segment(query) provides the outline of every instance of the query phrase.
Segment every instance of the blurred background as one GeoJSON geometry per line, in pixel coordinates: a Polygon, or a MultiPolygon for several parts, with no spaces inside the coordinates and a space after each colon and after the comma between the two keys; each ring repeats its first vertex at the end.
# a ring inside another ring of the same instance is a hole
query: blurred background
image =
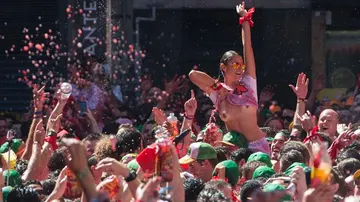
{"type": "MultiPolygon", "coordinates": [[[[129,101],[139,95],[140,78],[145,75],[151,75],[155,85],[161,86],[165,78],[170,79],[175,75],[186,75],[190,70],[195,68],[208,72],[214,77],[218,77],[219,59],[226,50],[242,51],[239,25],[235,5],[242,2],[235,0],[107,0],[0,0],[0,71],[0,112],[27,112],[32,92],[28,87],[29,80],[35,83],[40,81],[54,87],[58,81],[66,80],[69,68],[76,61],[81,64],[82,53],[88,53],[103,61],[105,72],[112,82],[120,84],[123,93],[129,101]],[[36,51],[28,52],[27,49],[39,44],[36,51]]],[[[360,68],[360,31],[360,0],[247,0],[247,7],[257,7],[254,16],[255,25],[251,32],[257,67],[258,89],[262,89],[266,85],[275,86],[275,95],[280,103],[295,102],[288,96],[293,96],[288,84],[296,81],[298,73],[305,72],[313,80],[320,75],[325,75],[327,88],[350,89],[356,85],[360,68]]]]}

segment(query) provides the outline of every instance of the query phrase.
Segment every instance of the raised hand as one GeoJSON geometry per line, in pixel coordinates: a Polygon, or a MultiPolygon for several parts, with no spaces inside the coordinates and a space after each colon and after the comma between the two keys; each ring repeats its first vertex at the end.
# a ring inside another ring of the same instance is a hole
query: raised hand
{"type": "Polygon", "coordinates": [[[236,6],[236,10],[238,14],[242,17],[246,15],[247,14],[247,10],[245,8],[245,2],[243,1],[242,3],[236,6]]]}
{"type": "Polygon", "coordinates": [[[313,129],[316,125],[316,117],[311,115],[310,111],[308,111],[302,116],[301,116],[298,114],[296,114],[296,115],[300,121],[303,129],[307,132],[308,132],[313,129]]]}
{"type": "Polygon", "coordinates": [[[45,92],[45,86],[44,86],[39,89],[39,87],[38,85],[34,85],[33,92],[33,96],[35,111],[42,111],[44,103],[45,103],[46,99],[46,97],[50,94],[45,92]]]}
{"type": "Polygon", "coordinates": [[[177,76],[174,76],[172,80],[169,83],[166,79],[165,82],[165,91],[171,95],[176,92],[176,91],[181,89],[183,86],[181,85],[184,80],[183,77],[180,77],[176,75],[177,76]]]}
{"type": "Polygon", "coordinates": [[[191,90],[191,97],[187,102],[186,101],[184,105],[185,113],[188,116],[194,116],[197,108],[197,101],[195,97],[195,94],[193,90],[191,90]]]}
{"type": "Polygon", "coordinates": [[[64,195],[67,185],[67,177],[65,173],[67,168],[66,166],[60,173],[56,182],[56,183],[55,187],[50,196],[50,198],[54,200],[55,199],[59,199],[64,195]]]}
{"type": "Polygon", "coordinates": [[[299,167],[294,168],[291,175],[291,183],[292,183],[296,186],[295,199],[299,200],[297,201],[301,201],[301,200],[304,194],[307,189],[306,178],[305,173],[302,167],[299,166],[299,167]]]}
{"type": "Polygon", "coordinates": [[[343,132],[337,137],[335,141],[339,143],[342,148],[351,144],[352,140],[353,140],[357,137],[356,136],[352,127],[352,124],[350,123],[345,131],[343,132]]]}
{"type": "Polygon", "coordinates": [[[41,145],[43,145],[44,140],[45,136],[45,130],[43,125],[43,121],[41,119],[37,124],[35,128],[34,134],[34,138],[33,140],[34,142],[38,142],[41,145]]]}
{"type": "Polygon", "coordinates": [[[115,175],[119,175],[124,177],[128,177],[130,173],[129,169],[126,166],[115,159],[111,158],[105,158],[98,163],[96,167],[96,170],[102,170],[105,172],[110,173],[115,175]]]}
{"type": "Polygon", "coordinates": [[[143,188],[141,187],[138,188],[136,195],[136,199],[139,201],[155,202],[159,199],[159,195],[158,190],[161,182],[161,178],[157,177],[154,177],[147,182],[143,188]]]}
{"type": "Polygon", "coordinates": [[[88,167],[87,161],[85,148],[82,142],[78,140],[74,139],[62,138],[62,144],[68,149],[69,155],[65,155],[65,160],[70,170],[76,174],[81,172],[86,168],[88,167]]]}
{"type": "Polygon", "coordinates": [[[274,92],[273,92],[274,90],[272,86],[267,86],[263,88],[259,96],[259,102],[262,103],[270,101],[273,97],[274,96],[274,92]]]}
{"type": "Polygon", "coordinates": [[[309,80],[304,73],[300,73],[297,79],[296,87],[290,84],[289,87],[291,87],[293,91],[297,96],[298,99],[305,99],[307,97],[308,89],[309,80]]]}
{"type": "Polygon", "coordinates": [[[154,107],[152,111],[154,118],[155,122],[159,125],[162,125],[167,119],[167,118],[162,110],[156,107],[154,107]]]}

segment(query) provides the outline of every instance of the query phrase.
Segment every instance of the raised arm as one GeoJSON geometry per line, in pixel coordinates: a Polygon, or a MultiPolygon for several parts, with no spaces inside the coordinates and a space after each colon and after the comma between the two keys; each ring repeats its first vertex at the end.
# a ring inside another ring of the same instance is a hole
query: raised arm
{"type": "MultiPolygon", "coordinates": [[[[193,90],[191,90],[191,98],[184,104],[185,114],[183,122],[181,129],[181,132],[183,132],[188,129],[191,129],[193,121],[194,116],[195,118],[195,114],[197,107],[197,101],[195,97],[195,94],[193,90]]],[[[191,134],[190,131],[184,139],[183,143],[178,145],[177,147],[179,152],[178,153],[180,158],[186,155],[187,152],[191,142],[191,134]]]]}
{"type": "Polygon", "coordinates": [[[29,132],[28,137],[26,141],[26,145],[24,151],[21,158],[27,160],[29,160],[31,156],[33,144],[33,138],[36,126],[37,126],[40,121],[42,121],[43,117],[42,113],[43,111],[43,106],[47,96],[49,95],[45,91],[45,86],[39,89],[39,86],[35,85],[34,88],[33,92],[34,106],[34,114],[31,126],[29,132]]]}
{"type": "Polygon", "coordinates": [[[215,84],[215,80],[207,74],[203,72],[195,70],[193,70],[189,73],[189,77],[192,82],[207,94],[210,95],[213,91],[214,90],[210,87],[215,84]]]}
{"type": "Polygon", "coordinates": [[[305,112],[305,100],[307,96],[309,80],[304,73],[300,73],[298,76],[296,86],[290,85],[289,85],[297,97],[297,101],[296,110],[294,118],[294,125],[300,125],[300,121],[299,117],[303,116],[305,112]]]}
{"type": "Polygon", "coordinates": [[[240,17],[244,19],[242,22],[242,40],[243,48],[244,60],[246,68],[245,72],[249,75],[255,79],[256,79],[256,69],[254,56],[251,39],[251,27],[250,27],[252,23],[251,16],[254,11],[252,8],[248,12],[245,8],[245,4],[243,1],[243,3],[237,6],[236,8],[238,13],[239,13],[240,17]]]}

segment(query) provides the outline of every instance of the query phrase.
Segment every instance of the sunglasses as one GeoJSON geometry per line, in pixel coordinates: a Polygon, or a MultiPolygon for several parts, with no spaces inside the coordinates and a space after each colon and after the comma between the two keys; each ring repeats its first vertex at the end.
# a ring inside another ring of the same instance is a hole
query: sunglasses
{"type": "Polygon", "coordinates": [[[242,70],[244,71],[246,69],[244,64],[234,63],[233,62],[232,67],[236,70],[241,67],[242,70]]]}

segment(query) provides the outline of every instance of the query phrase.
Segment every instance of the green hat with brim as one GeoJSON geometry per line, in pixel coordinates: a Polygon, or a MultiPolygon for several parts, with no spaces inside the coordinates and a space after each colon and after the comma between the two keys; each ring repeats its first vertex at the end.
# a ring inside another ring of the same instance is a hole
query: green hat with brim
{"type": "Polygon", "coordinates": [[[305,170],[306,169],[311,169],[308,167],[303,163],[296,162],[294,163],[285,170],[284,174],[288,176],[290,176],[295,168],[297,167],[301,167],[305,170]]]}
{"type": "Polygon", "coordinates": [[[260,152],[256,152],[252,154],[248,157],[247,163],[250,162],[255,161],[259,161],[265,163],[268,167],[272,167],[271,159],[270,159],[269,155],[265,154],[267,153],[260,152]]]}
{"type": "Polygon", "coordinates": [[[248,142],[244,135],[241,134],[236,132],[227,132],[223,137],[222,141],[219,142],[221,143],[230,146],[236,146],[240,148],[248,148],[248,142]]]}
{"type": "Polygon", "coordinates": [[[189,164],[196,161],[197,160],[202,160],[217,159],[217,154],[215,150],[210,144],[203,142],[195,142],[190,145],[189,148],[187,155],[186,155],[179,160],[179,163],[182,164],[189,164]]]}
{"type": "MultiPolygon", "coordinates": [[[[263,190],[265,191],[263,192],[269,192],[282,191],[286,190],[285,187],[279,184],[275,184],[271,183],[266,185],[265,185],[263,190]]],[[[286,195],[280,200],[283,201],[292,201],[292,200],[291,196],[287,194],[288,195],[286,195]]]]}
{"type": "Polygon", "coordinates": [[[3,172],[3,176],[7,184],[8,177],[9,175],[9,181],[8,185],[12,186],[13,188],[16,185],[20,185],[21,183],[21,177],[19,173],[15,170],[7,170],[3,172]]]}
{"type": "Polygon", "coordinates": [[[253,180],[257,179],[261,177],[269,179],[267,178],[269,178],[276,173],[273,169],[267,166],[260,166],[254,170],[252,177],[253,180]]]}
{"type": "Polygon", "coordinates": [[[239,179],[240,175],[239,169],[237,164],[234,161],[230,160],[226,160],[219,163],[218,163],[214,171],[213,170],[213,175],[214,177],[217,173],[216,172],[216,168],[219,167],[224,166],[225,168],[225,176],[230,184],[234,187],[235,187],[239,179]]]}
{"type": "MultiPolygon", "coordinates": [[[[17,153],[22,143],[22,140],[18,139],[14,139],[11,141],[13,141],[11,145],[11,150],[12,150],[16,153],[17,153]]],[[[4,143],[3,145],[1,145],[0,149],[0,153],[4,153],[8,151],[9,146],[9,142],[4,143]]]]}

